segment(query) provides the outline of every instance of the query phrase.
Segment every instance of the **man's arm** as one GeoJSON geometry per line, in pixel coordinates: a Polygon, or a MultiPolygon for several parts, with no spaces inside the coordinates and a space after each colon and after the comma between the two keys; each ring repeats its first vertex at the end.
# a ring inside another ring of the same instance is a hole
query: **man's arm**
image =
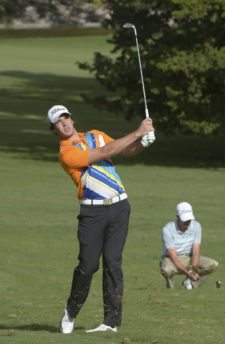
{"type": "Polygon", "coordinates": [[[138,141],[140,140],[136,141],[130,145],[125,149],[121,152],[121,155],[125,157],[130,157],[134,156],[138,154],[144,150],[144,148],[140,141],[138,141]]]}
{"type": "Polygon", "coordinates": [[[183,265],[177,258],[176,252],[175,248],[168,248],[167,250],[168,256],[176,267],[177,269],[183,273],[192,280],[195,281],[197,281],[198,280],[198,276],[197,276],[190,271],[187,270],[183,265]]]}
{"type": "Polygon", "coordinates": [[[192,267],[197,273],[198,271],[198,269],[200,257],[200,249],[201,245],[196,243],[195,242],[192,246],[192,267]]]}
{"type": "Polygon", "coordinates": [[[200,257],[201,243],[202,231],[200,223],[196,221],[193,222],[195,231],[195,235],[192,246],[192,266],[195,271],[198,272],[198,269],[200,257]]]}
{"type": "Polygon", "coordinates": [[[133,132],[123,137],[110,142],[104,146],[99,148],[90,150],[88,161],[89,164],[104,159],[108,159],[116,155],[121,154],[129,148],[127,147],[139,147],[140,150],[141,148],[139,145],[139,139],[150,131],[152,130],[152,120],[149,118],[145,118],[141,123],[139,127],[133,132]]]}
{"type": "MultiPolygon", "coordinates": [[[[154,137],[154,141],[151,136],[150,138],[147,137],[149,133],[143,136],[142,136],[141,140],[136,141],[130,145],[125,149],[121,152],[121,156],[122,155],[125,157],[131,157],[138,154],[143,151],[144,148],[148,147],[154,142],[155,138],[155,135],[154,137]]],[[[155,132],[153,131],[149,132],[151,133],[155,132]]]]}

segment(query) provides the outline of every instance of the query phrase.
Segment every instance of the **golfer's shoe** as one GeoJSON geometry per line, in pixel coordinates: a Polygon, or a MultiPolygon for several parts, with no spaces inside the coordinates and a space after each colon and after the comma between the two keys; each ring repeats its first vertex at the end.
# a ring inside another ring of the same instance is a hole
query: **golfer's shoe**
{"type": "Polygon", "coordinates": [[[74,323],[74,319],[69,316],[67,309],[65,309],[64,312],[63,316],[60,323],[60,332],[64,333],[65,334],[69,334],[73,332],[75,324],[74,323]]]}
{"type": "Polygon", "coordinates": [[[97,327],[93,329],[88,330],[85,332],[89,333],[100,332],[104,332],[108,331],[117,332],[117,327],[113,327],[103,324],[102,324],[97,327]]]}
{"type": "Polygon", "coordinates": [[[186,278],[183,282],[184,283],[182,283],[185,289],[189,290],[193,289],[193,288],[190,278],[186,278]]]}

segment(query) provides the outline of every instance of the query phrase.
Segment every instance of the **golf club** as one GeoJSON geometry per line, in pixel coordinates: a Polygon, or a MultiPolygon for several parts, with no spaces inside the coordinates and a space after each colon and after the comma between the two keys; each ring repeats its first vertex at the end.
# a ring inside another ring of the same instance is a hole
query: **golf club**
{"type": "MultiPolygon", "coordinates": [[[[139,46],[138,42],[137,31],[135,25],[134,25],[130,23],[125,23],[123,26],[123,28],[128,29],[133,29],[135,37],[137,50],[139,66],[141,79],[142,86],[143,92],[144,101],[145,107],[145,114],[146,118],[149,118],[149,113],[147,105],[146,95],[144,81],[142,67],[140,55],[139,46]]],[[[148,134],[149,141],[152,141],[152,143],[155,139],[154,131],[153,131],[148,134]]]]}

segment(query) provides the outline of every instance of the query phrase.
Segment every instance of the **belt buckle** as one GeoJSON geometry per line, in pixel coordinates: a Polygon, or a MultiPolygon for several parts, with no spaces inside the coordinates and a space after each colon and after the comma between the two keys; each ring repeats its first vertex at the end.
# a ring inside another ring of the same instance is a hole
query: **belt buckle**
{"type": "Polygon", "coordinates": [[[103,201],[103,205],[109,206],[109,205],[113,204],[113,202],[112,198],[108,199],[104,199],[103,201]]]}

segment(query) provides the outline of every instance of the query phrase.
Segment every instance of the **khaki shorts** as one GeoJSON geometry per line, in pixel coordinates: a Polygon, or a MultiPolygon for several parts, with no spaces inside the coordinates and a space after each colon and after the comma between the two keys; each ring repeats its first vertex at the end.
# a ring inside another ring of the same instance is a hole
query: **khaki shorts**
{"type": "MultiPolygon", "coordinates": [[[[198,269],[198,273],[200,276],[204,276],[209,274],[216,270],[218,266],[218,262],[210,258],[202,256],[200,256],[199,266],[198,269]]],[[[168,257],[165,257],[161,259],[160,263],[160,267],[161,273],[164,277],[171,278],[175,275],[178,274],[182,274],[168,257]]],[[[177,256],[178,259],[186,269],[190,269],[191,271],[191,257],[186,255],[181,255],[177,256]]]]}

